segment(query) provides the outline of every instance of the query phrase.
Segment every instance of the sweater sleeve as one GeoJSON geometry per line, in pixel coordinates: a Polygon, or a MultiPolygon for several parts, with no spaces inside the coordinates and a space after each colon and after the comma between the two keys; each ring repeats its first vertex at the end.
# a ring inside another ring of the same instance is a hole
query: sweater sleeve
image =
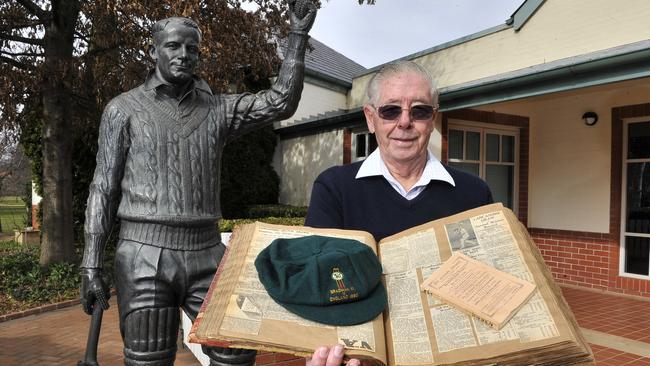
{"type": "Polygon", "coordinates": [[[85,229],[85,243],[84,254],[81,267],[86,268],[101,268],[104,248],[113,223],[120,193],[120,183],[124,173],[125,158],[127,149],[127,133],[125,129],[127,122],[127,116],[116,107],[117,102],[113,101],[106,108],[102,116],[99,133],[98,151],[96,159],[96,166],[93,180],[90,186],[86,212],[85,229]]]}
{"type": "Polygon", "coordinates": [[[311,197],[305,222],[306,226],[322,228],[344,228],[342,201],[339,191],[336,188],[333,179],[328,179],[331,171],[325,171],[317,178],[313,185],[311,197]]]}

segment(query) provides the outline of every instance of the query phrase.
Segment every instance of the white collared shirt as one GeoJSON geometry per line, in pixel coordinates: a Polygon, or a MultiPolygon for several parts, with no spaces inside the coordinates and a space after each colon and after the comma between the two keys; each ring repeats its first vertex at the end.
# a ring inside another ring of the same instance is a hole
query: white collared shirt
{"type": "Polygon", "coordinates": [[[440,162],[431,152],[427,150],[427,162],[420,178],[410,190],[406,191],[402,185],[392,176],[382,159],[378,147],[364,160],[355,178],[357,179],[372,176],[382,175],[398,193],[408,200],[414,199],[425,189],[427,184],[432,180],[439,180],[447,182],[453,186],[455,186],[454,180],[440,162]]]}

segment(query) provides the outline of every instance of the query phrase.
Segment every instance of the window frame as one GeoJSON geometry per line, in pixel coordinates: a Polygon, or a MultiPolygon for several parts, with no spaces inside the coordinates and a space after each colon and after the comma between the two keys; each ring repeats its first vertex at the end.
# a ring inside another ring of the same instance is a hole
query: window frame
{"type": "Polygon", "coordinates": [[[355,129],[351,131],[351,162],[355,162],[365,160],[374,150],[370,150],[371,143],[370,142],[371,139],[375,140],[374,134],[370,133],[367,128],[362,128],[360,129],[355,129]],[[357,156],[357,137],[360,135],[365,135],[366,143],[366,155],[361,157],[357,156]]]}
{"type": "Polygon", "coordinates": [[[650,123],[650,116],[644,116],[642,117],[626,118],[622,120],[622,125],[623,129],[622,133],[621,176],[621,203],[619,241],[619,277],[625,277],[646,280],[650,279],[650,260],[649,262],[648,275],[643,275],[625,272],[626,248],[626,237],[630,236],[646,238],[650,238],[650,234],[629,232],[626,230],[627,226],[627,182],[628,164],[642,162],[650,162],[650,158],[636,159],[627,159],[628,147],[628,133],[630,124],[643,122],[650,123]]]}
{"type": "MultiPolygon", "coordinates": [[[[463,158],[466,158],[466,132],[468,131],[480,133],[479,170],[479,176],[485,180],[487,169],[487,165],[514,166],[513,197],[513,211],[517,216],[519,213],[519,179],[521,159],[520,158],[520,142],[521,128],[514,126],[486,123],[467,121],[459,119],[455,119],[448,121],[447,132],[448,139],[452,130],[464,130],[464,135],[463,158]],[[488,162],[486,157],[487,139],[487,134],[496,134],[500,136],[499,153],[499,160],[503,160],[503,145],[501,141],[501,136],[506,135],[514,137],[514,162],[488,162]]],[[[447,163],[477,163],[474,160],[456,159],[449,156],[451,149],[448,144],[447,149],[447,163]]]]}

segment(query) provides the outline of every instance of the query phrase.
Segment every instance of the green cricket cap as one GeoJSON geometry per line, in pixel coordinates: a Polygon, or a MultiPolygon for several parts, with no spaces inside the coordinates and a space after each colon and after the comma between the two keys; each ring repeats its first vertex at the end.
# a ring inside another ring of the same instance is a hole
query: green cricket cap
{"type": "Polygon", "coordinates": [[[319,236],[308,236],[300,238],[276,239],[257,256],[255,263],[259,278],[270,296],[280,305],[303,318],[330,325],[353,325],[371,321],[381,313],[387,304],[386,290],[381,281],[382,267],[376,255],[370,247],[356,240],[319,236]]]}

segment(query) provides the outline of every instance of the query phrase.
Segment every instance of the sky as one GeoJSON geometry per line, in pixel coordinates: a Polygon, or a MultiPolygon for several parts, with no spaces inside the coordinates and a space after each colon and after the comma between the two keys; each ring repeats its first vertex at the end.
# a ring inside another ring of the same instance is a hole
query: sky
{"type": "Polygon", "coordinates": [[[322,6],[318,13],[310,35],[330,47],[367,68],[373,67],[473,33],[503,24],[525,0],[376,0],[376,5],[359,5],[357,0],[322,0],[322,6]]]}

